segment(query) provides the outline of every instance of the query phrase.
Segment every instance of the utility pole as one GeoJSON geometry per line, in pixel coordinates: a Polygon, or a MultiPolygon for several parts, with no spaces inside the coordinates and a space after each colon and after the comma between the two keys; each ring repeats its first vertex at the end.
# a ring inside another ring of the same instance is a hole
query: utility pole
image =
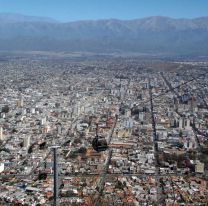
{"type": "Polygon", "coordinates": [[[53,150],[53,154],[54,160],[53,164],[54,180],[54,206],[58,206],[58,200],[59,190],[58,192],[59,188],[58,173],[58,166],[57,168],[58,163],[57,150],[60,146],[55,145],[50,148],[53,150]]]}

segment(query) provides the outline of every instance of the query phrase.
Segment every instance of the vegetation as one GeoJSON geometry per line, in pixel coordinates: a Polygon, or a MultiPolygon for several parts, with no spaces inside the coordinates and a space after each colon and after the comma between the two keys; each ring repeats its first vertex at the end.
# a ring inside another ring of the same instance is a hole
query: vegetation
{"type": "Polygon", "coordinates": [[[38,179],[41,180],[45,180],[47,177],[47,173],[41,173],[38,175],[38,179]]]}
{"type": "Polygon", "coordinates": [[[116,190],[117,189],[123,190],[126,186],[126,182],[122,183],[121,181],[117,181],[116,185],[115,186],[116,190]]]}
{"type": "Polygon", "coordinates": [[[6,106],[2,107],[2,111],[0,112],[4,113],[8,113],[10,109],[8,105],[4,105],[6,106]]]}
{"type": "Polygon", "coordinates": [[[72,152],[69,154],[69,158],[75,159],[75,157],[76,159],[78,155],[77,152],[72,152]]]}
{"type": "Polygon", "coordinates": [[[46,142],[44,142],[39,145],[39,149],[42,150],[46,148],[46,142]]]}
{"type": "Polygon", "coordinates": [[[86,154],[87,150],[85,147],[81,147],[78,151],[78,153],[85,154],[86,154]]]}
{"type": "Polygon", "coordinates": [[[33,151],[33,146],[30,146],[28,150],[28,152],[30,155],[33,151]]]}

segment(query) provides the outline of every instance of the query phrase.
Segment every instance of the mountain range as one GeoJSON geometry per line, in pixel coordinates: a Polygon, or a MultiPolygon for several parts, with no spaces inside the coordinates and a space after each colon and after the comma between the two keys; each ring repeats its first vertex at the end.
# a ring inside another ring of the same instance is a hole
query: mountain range
{"type": "Polygon", "coordinates": [[[4,13],[0,15],[0,50],[7,50],[12,51],[16,50],[29,51],[39,50],[40,51],[83,51],[100,53],[105,52],[105,53],[120,52],[122,53],[129,52],[145,54],[156,54],[197,55],[208,56],[208,17],[204,17],[192,19],[175,19],[167,17],[155,16],[141,19],[127,20],[110,19],[104,20],[90,20],[62,23],[50,18],[42,17],[34,17],[17,14],[12,14],[4,13]]]}

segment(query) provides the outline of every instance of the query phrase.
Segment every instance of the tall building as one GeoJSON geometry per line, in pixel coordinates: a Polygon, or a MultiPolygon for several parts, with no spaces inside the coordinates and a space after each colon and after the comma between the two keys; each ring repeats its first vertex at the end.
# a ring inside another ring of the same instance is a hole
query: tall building
{"type": "Polygon", "coordinates": [[[177,112],[178,110],[179,102],[177,98],[175,96],[174,99],[174,108],[177,112]]]}
{"type": "Polygon", "coordinates": [[[180,118],[179,121],[179,128],[182,129],[183,129],[183,118],[180,118]]]}
{"type": "Polygon", "coordinates": [[[46,121],[46,117],[45,117],[41,119],[41,125],[45,125],[47,120],[46,121]]]}
{"type": "Polygon", "coordinates": [[[33,114],[35,114],[35,108],[31,108],[30,112],[33,114]]]}
{"type": "Polygon", "coordinates": [[[22,97],[21,99],[17,101],[17,107],[21,108],[22,107],[24,106],[24,102],[22,97]]]}
{"type": "Polygon", "coordinates": [[[50,131],[50,126],[49,125],[45,125],[42,130],[42,132],[46,134],[47,133],[50,131]]]}
{"type": "Polygon", "coordinates": [[[190,123],[190,119],[187,119],[185,123],[187,123],[185,125],[187,130],[191,130],[192,129],[190,123]]]}
{"type": "Polygon", "coordinates": [[[199,161],[197,161],[195,167],[195,172],[198,173],[199,173],[203,174],[204,172],[204,163],[202,163],[199,161]]]}
{"type": "Polygon", "coordinates": [[[0,173],[4,171],[4,163],[0,163],[0,173]]]}
{"type": "Polygon", "coordinates": [[[76,115],[79,116],[81,112],[81,104],[79,100],[76,106],[76,115]]]}
{"type": "Polygon", "coordinates": [[[3,129],[4,128],[0,127],[0,139],[1,141],[5,140],[5,138],[3,133],[3,129]]]}
{"type": "Polygon", "coordinates": [[[62,134],[62,125],[59,123],[57,126],[57,130],[58,134],[62,134]]]}
{"type": "Polygon", "coordinates": [[[25,148],[29,148],[30,144],[30,136],[26,136],[23,141],[23,145],[25,148]]]}
{"type": "Polygon", "coordinates": [[[197,102],[195,96],[192,96],[191,100],[190,101],[190,108],[193,113],[195,110],[196,107],[197,109],[197,102]]]}

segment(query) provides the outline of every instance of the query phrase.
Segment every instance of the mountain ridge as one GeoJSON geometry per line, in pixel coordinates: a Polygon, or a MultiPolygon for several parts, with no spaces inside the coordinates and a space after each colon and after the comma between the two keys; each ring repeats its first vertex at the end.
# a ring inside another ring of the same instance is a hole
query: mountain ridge
{"type": "Polygon", "coordinates": [[[44,16],[42,21],[39,17],[34,17],[24,22],[24,18],[17,21],[7,21],[2,22],[0,13],[0,50],[16,50],[65,51],[77,51],[102,52],[126,52],[153,53],[163,53],[205,55],[208,55],[208,17],[202,17],[191,19],[182,18],[177,19],[161,16],[148,17],[140,19],[126,20],[112,19],[90,20],[67,22],[48,21],[44,16]]]}
{"type": "Polygon", "coordinates": [[[37,16],[25,15],[17,13],[13,13],[5,12],[4,13],[0,13],[0,22],[9,23],[26,22],[55,22],[53,23],[58,22],[58,21],[52,18],[48,17],[37,16]]]}

